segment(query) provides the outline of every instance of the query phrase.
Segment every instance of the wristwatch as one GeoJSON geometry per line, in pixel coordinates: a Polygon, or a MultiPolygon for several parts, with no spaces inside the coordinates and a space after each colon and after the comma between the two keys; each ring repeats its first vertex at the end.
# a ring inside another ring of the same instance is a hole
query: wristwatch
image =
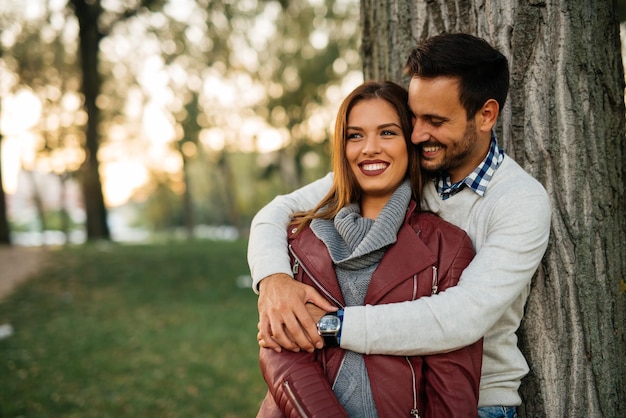
{"type": "Polygon", "coordinates": [[[317,323],[318,334],[323,337],[326,347],[339,347],[339,338],[341,333],[341,329],[343,316],[343,311],[342,309],[336,312],[330,312],[321,317],[317,323]]]}

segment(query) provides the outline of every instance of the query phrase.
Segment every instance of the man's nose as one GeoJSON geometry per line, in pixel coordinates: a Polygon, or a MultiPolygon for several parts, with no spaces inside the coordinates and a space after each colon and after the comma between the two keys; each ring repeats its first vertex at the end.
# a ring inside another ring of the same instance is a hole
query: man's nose
{"type": "Polygon", "coordinates": [[[413,129],[412,133],[411,138],[412,143],[417,144],[415,145],[425,142],[431,137],[425,128],[425,124],[417,119],[413,125],[413,129]]]}

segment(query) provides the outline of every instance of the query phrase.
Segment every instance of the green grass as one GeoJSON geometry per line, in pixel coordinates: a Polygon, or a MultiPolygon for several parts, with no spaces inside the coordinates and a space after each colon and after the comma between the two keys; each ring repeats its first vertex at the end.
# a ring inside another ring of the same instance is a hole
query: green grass
{"type": "Polygon", "coordinates": [[[0,324],[12,324],[14,335],[0,341],[0,417],[81,417],[254,417],[266,390],[258,368],[258,347],[256,343],[256,297],[249,287],[237,287],[236,277],[248,274],[244,241],[230,243],[201,242],[138,246],[108,245],[89,245],[52,251],[50,265],[40,274],[25,283],[14,293],[0,303],[0,324]]]}

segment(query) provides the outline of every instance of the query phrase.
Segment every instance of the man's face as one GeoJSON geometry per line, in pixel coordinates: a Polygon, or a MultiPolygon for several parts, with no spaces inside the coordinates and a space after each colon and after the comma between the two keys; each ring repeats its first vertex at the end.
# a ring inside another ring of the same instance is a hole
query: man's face
{"type": "Polygon", "coordinates": [[[420,162],[421,166],[425,171],[434,172],[444,171],[448,172],[453,182],[461,180],[474,170],[484,158],[489,146],[489,137],[486,143],[484,133],[479,136],[476,126],[476,116],[468,121],[466,112],[460,102],[459,95],[459,79],[450,77],[422,78],[413,77],[409,86],[409,104],[415,116],[415,121],[411,141],[419,147],[420,162]]]}

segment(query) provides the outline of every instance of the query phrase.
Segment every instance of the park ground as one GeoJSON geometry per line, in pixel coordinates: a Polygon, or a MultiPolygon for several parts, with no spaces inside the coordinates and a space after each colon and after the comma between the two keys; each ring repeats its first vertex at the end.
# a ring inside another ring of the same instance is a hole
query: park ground
{"type": "Polygon", "coordinates": [[[41,247],[28,247],[6,246],[0,245],[0,301],[11,292],[20,284],[43,268],[47,255],[47,251],[41,247]]]}

